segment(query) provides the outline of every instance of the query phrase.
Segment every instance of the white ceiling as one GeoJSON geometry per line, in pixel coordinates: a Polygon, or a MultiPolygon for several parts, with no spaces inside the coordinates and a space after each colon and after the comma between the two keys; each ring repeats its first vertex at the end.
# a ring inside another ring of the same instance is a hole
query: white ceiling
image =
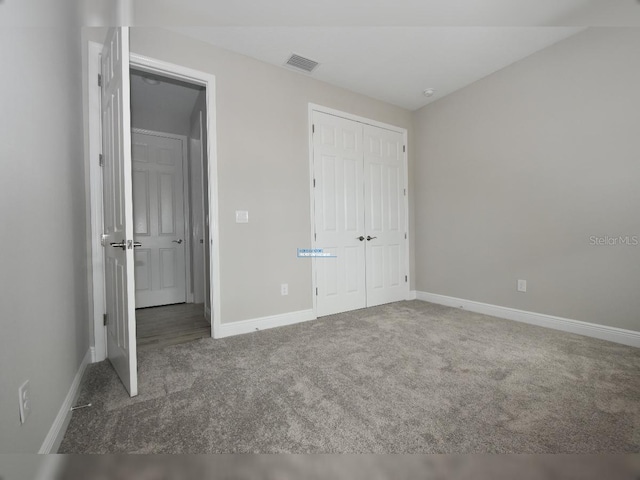
{"type": "Polygon", "coordinates": [[[321,63],[310,76],[321,80],[411,110],[417,109],[448,94],[580,31],[579,27],[183,27],[173,29],[187,35],[226,49],[281,67],[293,52],[321,63]],[[436,94],[429,99],[422,94],[426,88],[436,88],[436,94]]]}
{"type": "Polygon", "coordinates": [[[588,24],[615,24],[614,20],[634,17],[640,9],[638,0],[268,0],[136,0],[131,4],[134,26],[157,25],[280,67],[293,52],[320,62],[312,77],[412,110],[419,108],[523,58],[577,33],[588,24]],[[436,88],[436,95],[428,99],[421,94],[427,88],[436,88]]]}
{"type": "Polygon", "coordinates": [[[135,71],[131,71],[131,110],[133,115],[160,116],[174,118],[177,123],[181,122],[187,125],[194,107],[198,95],[202,87],[191,85],[181,82],[135,71]],[[142,80],[143,76],[160,79],[161,83],[157,85],[149,85],[142,80]]]}
{"type": "Polygon", "coordinates": [[[135,25],[210,26],[437,26],[552,26],[575,25],[570,19],[597,4],[625,4],[636,0],[268,0],[134,0],[132,5],[135,25]]]}

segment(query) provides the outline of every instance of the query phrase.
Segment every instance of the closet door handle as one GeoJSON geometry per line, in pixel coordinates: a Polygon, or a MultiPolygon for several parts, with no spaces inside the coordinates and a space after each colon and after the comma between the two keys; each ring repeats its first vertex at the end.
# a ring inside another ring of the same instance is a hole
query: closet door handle
{"type": "Polygon", "coordinates": [[[363,236],[360,236],[358,237],[355,238],[361,241],[361,242],[364,241],[365,237],[363,236]]]}
{"type": "Polygon", "coordinates": [[[181,239],[177,240],[172,240],[172,243],[175,243],[179,244],[183,243],[183,240],[181,239]]]}
{"type": "Polygon", "coordinates": [[[375,239],[378,237],[375,237],[367,236],[367,241],[372,241],[370,240],[375,239]]]}

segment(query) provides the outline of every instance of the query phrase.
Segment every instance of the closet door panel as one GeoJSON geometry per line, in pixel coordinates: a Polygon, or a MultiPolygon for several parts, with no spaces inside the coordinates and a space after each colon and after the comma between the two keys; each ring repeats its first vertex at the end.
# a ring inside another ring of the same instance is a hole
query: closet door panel
{"type": "Polygon", "coordinates": [[[364,159],[364,179],[366,250],[366,273],[367,307],[406,299],[408,291],[407,274],[405,265],[406,245],[405,233],[406,229],[404,171],[404,139],[401,133],[365,124],[363,141],[364,159]]]}
{"type": "Polygon", "coordinates": [[[313,260],[316,264],[317,315],[322,316],[366,307],[365,270],[365,241],[359,239],[364,233],[364,209],[363,152],[362,148],[363,128],[362,124],[324,113],[314,112],[313,159],[315,184],[313,197],[315,217],[315,246],[336,256],[331,258],[320,257],[313,260]]]}

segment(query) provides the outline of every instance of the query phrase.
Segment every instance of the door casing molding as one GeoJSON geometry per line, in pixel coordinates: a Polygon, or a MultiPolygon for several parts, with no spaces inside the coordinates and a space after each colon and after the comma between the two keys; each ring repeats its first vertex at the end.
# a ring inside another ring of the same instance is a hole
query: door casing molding
{"type": "MultiPolygon", "coordinates": [[[[309,103],[308,108],[308,135],[309,157],[309,183],[310,205],[310,237],[312,248],[319,248],[315,239],[315,227],[316,221],[315,217],[314,180],[314,146],[312,126],[313,124],[313,112],[319,112],[364,124],[400,133],[402,134],[405,147],[403,162],[404,162],[404,183],[408,193],[404,197],[405,222],[407,234],[405,249],[405,267],[407,274],[407,290],[408,294],[407,299],[409,299],[409,287],[411,283],[410,258],[410,243],[409,204],[408,199],[409,195],[408,178],[408,156],[409,150],[407,129],[377,121],[317,104],[309,103]]],[[[316,266],[317,258],[311,257],[312,273],[312,286],[313,314],[317,319],[317,297],[315,293],[317,287],[316,276],[316,266]]]]}
{"type": "MultiPolygon", "coordinates": [[[[91,257],[90,273],[92,296],[91,321],[93,325],[94,354],[91,362],[98,362],[106,359],[106,334],[102,316],[105,311],[104,284],[104,269],[103,248],[100,242],[100,237],[103,232],[102,175],[98,161],[98,157],[101,152],[100,113],[100,91],[96,80],[100,70],[101,44],[89,41],[88,46],[87,78],[88,92],[88,133],[89,145],[86,163],[89,172],[87,197],[89,201],[91,257]]],[[[152,73],[202,86],[206,88],[208,186],[210,273],[211,337],[220,338],[221,319],[220,296],[220,262],[219,239],[217,153],[215,75],[130,52],[130,66],[142,71],[152,73]]]]}

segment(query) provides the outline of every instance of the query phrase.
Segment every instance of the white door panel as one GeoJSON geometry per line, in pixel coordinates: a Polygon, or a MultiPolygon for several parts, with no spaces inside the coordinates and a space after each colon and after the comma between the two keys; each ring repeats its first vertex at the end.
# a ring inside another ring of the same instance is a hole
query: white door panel
{"type": "Polygon", "coordinates": [[[135,251],[136,308],[186,302],[186,239],[184,206],[183,157],[183,145],[180,139],[138,132],[134,132],[132,137],[133,149],[134,234],[136,242],[142,244],[135,251]]]}
{"type": "Polygon", "coordinates": [[[137,374],[134,277],[133,226],[130,119],[129,56],[129,33],[127,28],[111,28],[108,33],[101,57],[102,86],[101,97],[103,154],[104,161],[103,182],[105,273],[105,289],[107,322],[107,343],[108,357],[130,395],[137,396],[137,374]],[[114,246],[120,244],[125,248],[114,246]]]}
{"type": "Polygon", "coordinates": [[[363,172],[362,136],[361,125],[335,116],[314,112],[314,123],[316,131],[314,138],[314,176],[316,183],[314,191],[314,203],[316,223],[316,246],[337,256],[334,258],[316,258],[316,279],[318,291],[317,314],[321,316],[366,307],[365,279],[362,274],[365,258],[365,243],[357,238],[364,233],[363,172]]]}
{"type": "Polygon", "coordinates": [[[367,238],[372,237],[367,243],[366,273],[367,297],[367,306],[372,306],[406,299],[408,287],[405,277],[406,234],[404,191],[404,166],[403,137],[400,133],[364,124],[364,163],[365,227],[367,238]]]}

